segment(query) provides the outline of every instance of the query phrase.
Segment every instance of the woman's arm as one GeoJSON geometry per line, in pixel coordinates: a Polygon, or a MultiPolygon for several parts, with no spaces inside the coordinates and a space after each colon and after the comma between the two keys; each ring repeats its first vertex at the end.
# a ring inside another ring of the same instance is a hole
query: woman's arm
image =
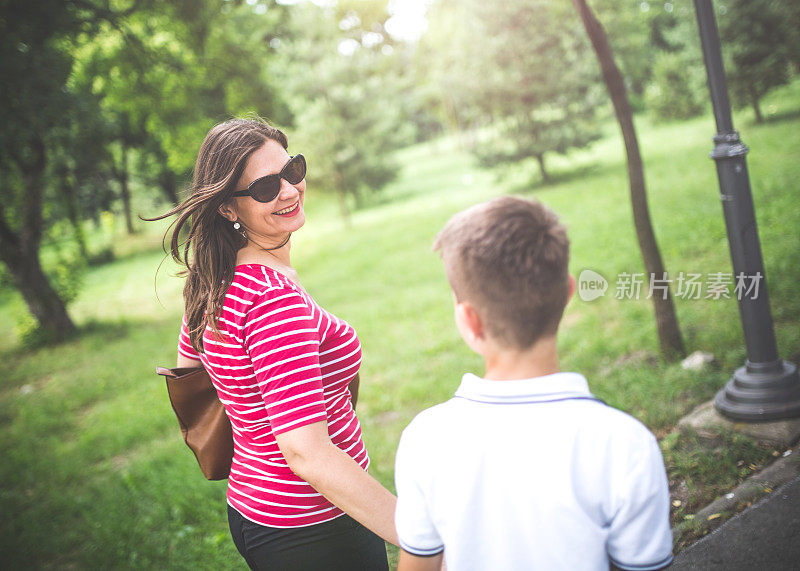
{"type": "Polygon", "coordinates": [[[198,360],[189,358],[179,353],[177,359],[177,368],[186,368],[203,367],[202,362],[198,360]]]}
{"type": "Polygon", "coordinates": [[[184,314],[179,335],[178,345],[177,368],[195,368],[203,366],[200,360],[200,355],[191,344],[186,324],[186,318],[184,314]]]}
{"type": "Polygon", "coordinates": [[[275,435],[278,445],[292,471],[308,483],[335,505],[385,540],[397,546],[398,542],[394,522],[396,497],[366,472],[347,454],[330,441],[326,422],[317,422],[275,435]]]}

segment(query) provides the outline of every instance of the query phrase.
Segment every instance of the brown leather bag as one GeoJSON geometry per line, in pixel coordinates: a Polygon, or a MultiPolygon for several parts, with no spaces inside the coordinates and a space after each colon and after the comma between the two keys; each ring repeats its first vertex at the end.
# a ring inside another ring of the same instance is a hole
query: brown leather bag
{"type": "Polygon", "coordinates": [[[165,377],[169,398],[179,423],[185,442],[194,453],[204,475],[208,480],[219,480],[228,478],[233,456],[233,441],[231,425],[216,390],[204,368],[173,368],[157,367],[156,373],[165,377]]]}

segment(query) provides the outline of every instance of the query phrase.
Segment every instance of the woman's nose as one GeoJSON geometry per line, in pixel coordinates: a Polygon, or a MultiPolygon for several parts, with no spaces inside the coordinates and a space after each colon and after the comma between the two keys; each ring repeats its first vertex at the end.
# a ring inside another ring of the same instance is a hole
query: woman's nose
{"type": "Polygon", "coordinates": [[[279,198],[284,199],[291,198],[299,194],[299,189],[294,185],[293,185],[285,179],[281,178],[281,184],[279,194],[279,198]]]}

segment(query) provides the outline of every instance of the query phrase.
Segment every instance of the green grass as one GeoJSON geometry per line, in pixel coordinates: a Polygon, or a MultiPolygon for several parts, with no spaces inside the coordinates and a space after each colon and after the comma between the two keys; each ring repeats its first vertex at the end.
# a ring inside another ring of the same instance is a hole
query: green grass
{"type": "MultiPolygon", "coordinates": [[[[617,273],[644,272],[633,229],[622,146],[612,123],[607,137],[585,150],[549,161],[556,182],[542,187],[533,164],[520,164],[504,179],[479,168],[454,137],[426,143],[399,152],[402,175],[344,227],[332,198],[308,192],[308,225],[294,237],[293,259],[304,285],[323,306],[352,323],[362,339],[364,359],[359,412],[375,476],[392,490],[394,452],[401,430],[418,411],[449,397],[465,371],[482,372],[481,361],[463,345],[454,326],[450,293],[438,258],[430,249],[434,236],[451,214],[473,203],[507,192],[537,197],[560,213],[571,233],[573,274],[590,267],[611,282],[607,296],[591,302],[572,299],[559,340],[563,369],[583,372],[597,396],[643,420],[661,438],[669,434],[678,419],[721,387],[746,358],[735,300],[675,300],[688,351],[700,349],[714,353],[719,365],[698,374],[660,361],[650,300],[615,300],[613,295],[617,273]]],[[[225,484],[204,481],[181,437],[154,365],[174,363],[177,328],[181,311],[181,283],[169,261],[162,268],[154,288],[155,271],[161,261],[159,225],[151,225],[132,238],[117,235],[114,262],[87,270],[80,293],[69,309],[82,330],[78,338],[54,347],[25,350],[9,332],[0,343],[4,374],[0,379],[0,439],[4,460],[0,465],[0,552],[8,568],[244,568],[228,536],[225,514],[225,484]]],[[[638,122],[653,222],[669,272],[731,272],[714,164],[708,157],[714,128],[709,117],[684,122],[654,125],[641,117],[638,122]]],[[[800,168],[800,81],[770,97],[775,120],[756,126],[746,111],[735,119],[751,150],[748,160],[780,354],[800,362],[800,208],[796,199],[800,168]]],[[[740,443],[720,457],[699,455],[692,444],[671,436],[662,442],[671,479],[693,486],[690,504],[676,511],[676,518],[707,502],[742,476],[738,462],[762,464],[765,451],[740,443]]],[[[14,292],[0,289],[0,320],[13,325],[25,309],[14,292]]]]}
{"type": "Polygon", "coordinates": [[[676,433],[669,435],[661,441],[662,448],[669,456],[671,460],[668,470],[669,477],[679,483],[672,496],[681,504],[676,505],[675,515],[677,520],[692,514],[704,506],[709,492],[717,496],[730,491],[731,481],[739,482],[760,468],[775,456],[776,452],[765,446],[760,446],[745,436],[735,433],[722,434],[711,447],[694,433],[676,433]]]}

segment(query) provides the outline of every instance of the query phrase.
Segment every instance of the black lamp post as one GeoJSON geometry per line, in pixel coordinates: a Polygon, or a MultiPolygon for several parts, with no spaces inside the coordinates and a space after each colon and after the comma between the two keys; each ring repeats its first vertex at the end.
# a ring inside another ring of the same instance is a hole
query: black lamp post
{"type": "Polygon", "coordinates": [[[716,164],[734,274],[742,288],[737,297],[746,346],[747,359],[745,365],[735,371],[732,378],[716,396],[715,405],[719,412],[732,419],[748,421],[767,421],[800,416],[800,379],[795,365],[780,359],[778,355],[766,284],[765,275],[745,157],[748,150],[733,127],[717,28],[711,0],[694,0],[711,97],[718,133],[714,138],[715,146],[711,154],[716,164]]]}

